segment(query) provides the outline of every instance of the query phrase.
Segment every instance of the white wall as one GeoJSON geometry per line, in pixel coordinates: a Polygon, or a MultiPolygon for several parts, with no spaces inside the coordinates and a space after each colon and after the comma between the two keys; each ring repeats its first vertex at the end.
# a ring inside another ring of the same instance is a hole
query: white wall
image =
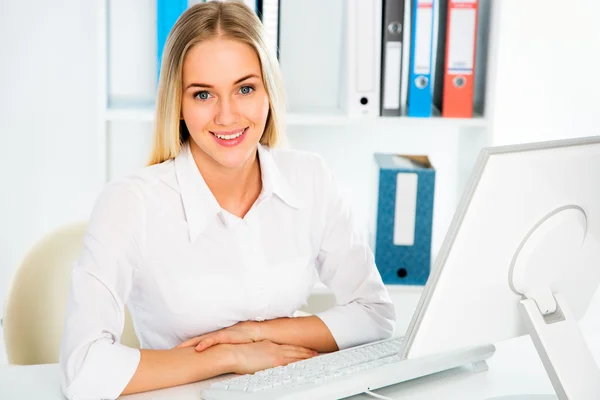
{"type": "Polygon", "coordinates": [[[494,60],[490,61],[492,79],[487,106],[491,111],[491,138],[493,144],[506,144],[600,134],[599,114],[600,106],[600,26],[597,17],[600,13],[600,2],[593,0],[577,0],[568,2],[556,0],[503,0],[494,2],[494,29],[498,30],[493,50],[494,60]]]}
{"type": "MultiPolygon", "coordinates": [[[[0,47],[2,51],[0,71],[0,298],[3,303],[13,271],[31,245],[44,234],[67,222],[86,218],[98,193],[101,176],[97,165],[96,72],[97,65],[94,2],[71,0],[52,1],[32,0],[24,2],[2,0],[0,4],[0,47]]],[[[0,361],[4,360],[3,341],[0,345],[0,361]]]]}

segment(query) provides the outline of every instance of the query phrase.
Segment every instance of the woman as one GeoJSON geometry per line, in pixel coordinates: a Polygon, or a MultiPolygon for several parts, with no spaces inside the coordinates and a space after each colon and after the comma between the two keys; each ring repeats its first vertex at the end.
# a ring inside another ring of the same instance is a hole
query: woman
{"type": "Polygon", "coordinates": [[[363,236],[359,232],[322,159],[310,153],[273,149],[283,130],[283,106],[282,85],[276,60],[267,50],[261,23],[250,9],[238,2],[208,2],[193,6],[178,19],[165,46],[157,100],[155,137],[150,166],[130,178],[107,185],[94,208],[80,256],[75,265],[60,358],[63,375],[63,390],[68,398],[104,398],[184,384],[226,373],[249,373],[364,343],[392,336],[396,314],[363,236]],[[335,292],[338,306],[314,316],[293,317],[305,303],[318,277],[335,292]],[[142,349],[132,349],[118,343],[123,329],[125,303],[130,311],[142,349]]]}

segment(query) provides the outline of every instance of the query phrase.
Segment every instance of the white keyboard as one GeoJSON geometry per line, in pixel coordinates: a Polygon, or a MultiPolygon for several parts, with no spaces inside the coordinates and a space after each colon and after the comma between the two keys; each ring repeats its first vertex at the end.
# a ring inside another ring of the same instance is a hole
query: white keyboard
{"type": "Polygon", "coordinates": [[[400,355],[403,338],[394,338],[315,357],[283,366],[269,369],[213,383],[202,395],[204,400],[254,400],[283,399],[288,400],[305,399],[337,399],[350,396],[454,367],[460,365],[481,361],[493,354],[494,346],[483,346],[446,357],[437,356],[430,359],[403,360],[400,355]]]}

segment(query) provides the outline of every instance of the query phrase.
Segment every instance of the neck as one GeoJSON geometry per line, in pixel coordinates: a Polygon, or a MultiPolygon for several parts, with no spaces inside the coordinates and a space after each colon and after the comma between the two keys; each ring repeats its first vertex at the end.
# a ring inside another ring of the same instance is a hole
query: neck
{"type": "Polygon", "coordinates": [[[236,168],[228,168],[224,167],[205,154],[193,144],[191,148],[194,160],[204,180],[219,204],[222,208],[242,218],[254,203],[258,197],[262,188],[261,170],[257,152],[255,152],[240,166],[236,168]]]}

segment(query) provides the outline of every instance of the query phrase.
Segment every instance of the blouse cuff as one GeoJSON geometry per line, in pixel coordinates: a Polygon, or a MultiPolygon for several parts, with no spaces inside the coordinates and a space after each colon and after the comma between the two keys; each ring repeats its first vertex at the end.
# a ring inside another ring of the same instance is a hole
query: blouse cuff
{"type": "Polygon", "coordinates": [[[95,343],[90,347],[83,366],[79,374],[71,384],[65,388],[65,394],[67,398],[74,400],[95,398],[110,399],[117,399],[126,387],[137,370],[141,356],[141,351],[118,343],[111,343],[103,340],[95,343]]]}
{"type": "Polygon", "coordinates": [[[360,303],[352,302],[348,304],[334,307],[323,312],[316,314],[327,326],[335,340],[337,345],[340,350],[389,337],[391,333],[386,331],[383,326],[379,326],[374,320],[367,310],[360,303]]]}

